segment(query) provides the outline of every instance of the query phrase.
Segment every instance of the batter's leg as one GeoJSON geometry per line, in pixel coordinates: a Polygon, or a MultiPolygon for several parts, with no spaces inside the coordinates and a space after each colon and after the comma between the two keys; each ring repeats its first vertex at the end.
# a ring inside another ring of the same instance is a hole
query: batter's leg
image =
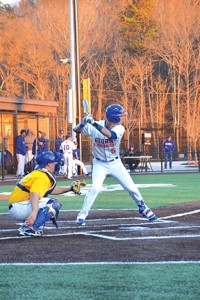
{"type": "Polygon", "coordinates": [[[92,180],[92,187],[89,191],[85,197],[81,210],[78,215],[76,221],[77,225],[85,225],[85,220],[88,215],[89,211],[91,208],[96,198],[101,190],[103,183],[107,174],[108,174],[108,170],[105,163],[99,162],[94,161],[93,165],[92,180]]]}
{"type": "Polygon", "coordinates": [[[157,220],[157,219],[154,213],[149,209],[145,203],[143,198],[140,192],[127,171],[121,161],[119,161],[113,169],[112,167],[112,172],[111,174],[122,186],[128,192],[131,197],[135,202],[137,205],[139,209],[139,213],[142,215],[143,215],[149,219],[150,221],[154,221],[157,220]],[[119,170],[121,171],[116,171],[119,170]]]}

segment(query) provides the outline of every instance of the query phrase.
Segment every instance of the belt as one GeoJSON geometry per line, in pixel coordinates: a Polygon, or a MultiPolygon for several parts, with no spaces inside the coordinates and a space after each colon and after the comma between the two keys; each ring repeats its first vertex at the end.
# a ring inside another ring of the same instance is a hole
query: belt
{"type": "Polygon", "coordinates": [[[13,206],[14,205],[10,204],[8,208],[9,208],[9,211],[13,206]]]}
{"type": "Polygon", "coordinates": [[[113,159],[108,161],[102,160],[98,158],[95,157],[95,159],[99,160],[97,161],[106,162],[111,162],[119,158],[118,156],[113,159]]]}

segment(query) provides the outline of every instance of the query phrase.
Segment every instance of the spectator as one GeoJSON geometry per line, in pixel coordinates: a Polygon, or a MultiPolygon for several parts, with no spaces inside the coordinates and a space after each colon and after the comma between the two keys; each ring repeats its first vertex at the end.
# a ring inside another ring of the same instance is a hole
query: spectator
{"type": "Polygon", "coordinates": [[[56,152],[60,152],[60,146],[61,144],[64,140],[64,130],[60,129],[59,132],[58,136],[55,141],[55,148],[56,152]]]}
{"type": "Polygon", "coordinates": [[[68,179],[72,179],[73,171],[73,150],[77,149],[76,148],[76,147],[72,141],[72,136],[71,134],[67,134],[66,136],[66,140],[61,143],[60,148],[61,153],[63,153],[64,161],[64,173],[66,178],[68,175],[68,179]]]}
{"type": "Polygon", "coordinates": [[[48,142],[46,138],[45,140],[46,133],[42,132],[43,131],[38,131],[38,139],[35,139],[33,145],[32,153],[33,155],[37,155],[39,152],[43,151],[47,151],[48,149],[48,142]]]}
{"type": "MultiPolygon", "coordinates": [[[[64,140],[64,130],[60,129],[59,132],[58,136],[55,141],[55,151],[60,153],[61,152],[60,147],[61,145],[64,140]]],[[[60,169],[58,170],[59,171],[54,174],[56,175],[64,175],[65,171],[65,166],[61,164],[60,169]]]]}
{"type": "Polygon", "coordinates": [[[4,138],[4,149],[7,150],[8,150],[8,140],[11,139],[12,133],[11,129],[8,129],[6,136],[4,138]]]}
{"type": "Polygon", "coordinates": [[[82,170],[84,175],[89,176],[88,172],[84,164],[80,159],[80,148],[79,150],[77,142],[74,142],[74,144],[76,148],[77,149],[73,150],[73,175],[78,175],[77,166],[81,166],[80,167],[82,170]]]}
{"type": "Polygon", "coordinates": [[[131,146],[125,153],[124,157],[125,161],[125,164],[128,164],[130,171],[131,171],[135,170],[138,166],[140,162],[140,159],[132,158],[127,158],[126,160],[126,156],[135,156],[139,154],[135,151],[135,150],[133,146],[131,146]]]}
{"type": "Polygon", "coordinates": [[[26,152],[27,148],[25,144],[26,129],[22,129],[19,136],[17,136],[16,143],[16,155],[18,164],[17,169],[16,176],[20,177],[25,175],[24,172],[25,164],[26,152]]]}
{"type": "Polygon", "coordinates": [[[27,147],[25,166],[26,173],[30,173],[34,168],[34,160],[33,162],[34,156],[32,152],[33,145],[35,138],[34,132],[29,129],[28,129],[25,137],[25,143],[27,147]]]}
{"type": "Polygon", "coordinates": [[[167,169],[167,162],[169,162],[169,166],[171,170],[172,168],[172,159],[173,151],[175,150],[176,146],[174,139],[173,141],[170,134],[169,137],[165,140],[163,144],[164,152],[164,168],[167,169]]]}

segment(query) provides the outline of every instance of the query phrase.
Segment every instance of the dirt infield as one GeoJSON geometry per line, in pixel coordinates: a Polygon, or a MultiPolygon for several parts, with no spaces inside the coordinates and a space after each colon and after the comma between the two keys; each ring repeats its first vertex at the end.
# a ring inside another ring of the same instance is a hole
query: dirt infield
{"type": "Polygon", "coordinates": [[[73,211],[68,212],[64,211],[60,211],[59,222],[59,228],[55,229],[50,222],[47,223],[42,237],[27,237],[19,236],[17,230],[19,225],[14,222],[8,214],[2,214],[0,218],[0,263],[13,263],[17,262],[22,263],[42,263],[47,262],[51,263],[84,262],[129,262],[184,261],[200,261],[200,226],[199,222],[200,216],[200,202],[195,202],[175,205],[154,209],[155,212],[160,219],[158,222],[150,222],[143,218],[141,218],[136,210],[97,210],[91,211],[85,227],[78,228],[74,222],[77,212],[73,211]]]}

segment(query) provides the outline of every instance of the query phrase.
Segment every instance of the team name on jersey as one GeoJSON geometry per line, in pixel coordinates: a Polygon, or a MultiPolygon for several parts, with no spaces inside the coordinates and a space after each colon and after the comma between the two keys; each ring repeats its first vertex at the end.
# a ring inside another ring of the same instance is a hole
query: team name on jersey
{"type": "Polygon", "coordinates": [[[116,143],[115,141],[107,139],[95,138],[94,146],[97,147],[105,148],[114,147],[116,143]]]}

